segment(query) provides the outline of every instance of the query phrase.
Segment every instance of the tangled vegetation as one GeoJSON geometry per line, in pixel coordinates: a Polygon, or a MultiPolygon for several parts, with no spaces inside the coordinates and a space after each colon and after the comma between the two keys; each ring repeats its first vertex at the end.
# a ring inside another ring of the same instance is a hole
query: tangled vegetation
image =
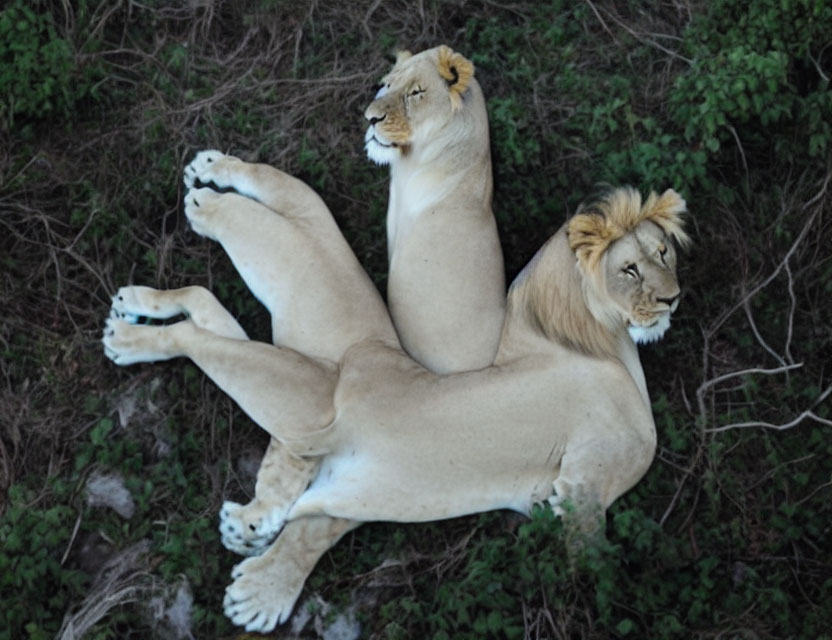
{"type": "Polygon", "coordinates": [[[219,248],[189,232],[181,211],[183,167],[200,148],[215,148],[279,166],[318,189],[377,285],[384,287],[387,174],[363,158],[363,111],[397,47],[419,50],[445,42],[472,58],[489,104],[495,177],[495,208],[510,278],[599,182],[679,190],[688,200],[694,248],[681,260],[680,279],[687,292],[663,343],[641,350],[660,438],[657,457],[646,479],[609,510],[606,539],[568,562],[559,523],[542,507],[529,519],[501,512],[424,525],[367,525],[351,534],[321,561],[303,596],[312,619],[299,633],[310,636],[348,611],[367,638],[820,638],[832,630],[832,207],[832,6],[820,0],[531,1],[383,0],[288,2],[283,0],[9,1],[0,11],[0,329],[0,638],[245,637],[221,615],[221,598],[235,559],[221,548],[216,527],[220,502],[249,496],[266,436],[194,367],[182,361],[120,370],[103,359],[99,338],[112,293],[127,281],[166,288],[201,283],[214,291],[256,339],[269,339],[269,321],[219,248]]]}

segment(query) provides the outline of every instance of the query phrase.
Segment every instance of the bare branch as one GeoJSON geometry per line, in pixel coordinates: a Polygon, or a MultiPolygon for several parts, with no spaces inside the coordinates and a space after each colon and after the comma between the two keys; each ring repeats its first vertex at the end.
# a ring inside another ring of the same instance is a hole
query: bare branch
{"type": "Polygon", "coordinates": [[[717,433],[735,429],[758,427],[756,428],[765,428],[780,431],[789,429],[797,425],[807,418],[828,426],[832,426],[832,421],[818,416],[810,410],[806,410],[795,418],[789,422],[777,425],[761,421],[754,421],[739,423],[735,423],[714,428],[704,429],[705,433],[717,433]]]}
{"type": "MultiPolygon", "coordinates": [[[[627,25],[611,12],[605,9],[604,11],[616,24],[642,43],[657,49],[672,57],[683,61],[692,67],[694,61],[674,51],[663,46],[654,41],[635,31],[627,25]]],[[[598,10],[590,0],[585,0],[595,14],[599,21],[607,32],[612,36],[614,41],[618,42],[615,38],[601,17],[598,10]]]]}
{"type": "MultiPolygon", "coordinates": [[[[730,316],[745,305],[748,301],[772,282],[786,266],[806,237],[821,209],[819,206],[809,217],[795,240],[784,257],[769,276],[743,296],[743,298],[721,314],[708,331],[712,335],[717,332],[730,316]]],[[[805,212],[817,203],[826,195],[829,184],[832,179],[832,171],[826,177],[819,191],[802,207],[805,212]]]]}
{"type": "Polygon", "coordinates": [[[752,368],[731,372],[706,381],[697,389],[697,396],[701,395],[708,389],[722,382],[738,377],[752,374],[775,375],[796,369],[802,367],[804,363],[789,364],[772,369],[752,368]]]}
{"type": "Polygon", "coordinates": [[[785,268],[788,280],[788,291],[790,299],[790,304],[788,317],[786,341],[784,348],[786,360],[791,363],[795,362],[790,350],[793,332],[794,317],[797,305],[797,301],[794,291],[794,284],[791,269],[787,262],[785,268]]]}
{"type": "Polygon", "coordinates": [[[749,296],[743,296],[744,304],[744,308],[748,322],[757,341],[777,362],[784,366],[787,364],[785,359],[770,347],[758,331],[751,309],[749,296]]]}

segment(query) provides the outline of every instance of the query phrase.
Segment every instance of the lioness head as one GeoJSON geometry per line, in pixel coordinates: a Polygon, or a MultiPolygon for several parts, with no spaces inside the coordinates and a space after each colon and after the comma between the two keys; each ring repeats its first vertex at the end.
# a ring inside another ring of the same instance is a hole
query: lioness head
{"type": "Polygon", "coordinates": [[[383,79],[375,98],[365,111],[365,116],[370,123],[365,136],[365,147],[369,158],[379,164],[389,164],[410,153],[412,149],[433,138],[456,116],[464,109],[465,102],[476,89],[473,64],[461,55],[443,45],[414,55],[406,51],[400,52],[393,68],[383,79]]]}
{"type": "Polygon", "coordinates": [[[685,202],[674,190],[667,190],[659,197],[653,192],[642,206],[640,193],[632,189],[617,189],[606,199],[582,209],[571,220],[568,227],[569,242],[585,275],[590,312],[607,327],[620,326],[623,320],[635,342],[648,342],[660,339],[670,325],[670,316],[677,309],[680,291],[676,275],[676,244],[686,244],[689,240],[682,228],[685,202]]]}

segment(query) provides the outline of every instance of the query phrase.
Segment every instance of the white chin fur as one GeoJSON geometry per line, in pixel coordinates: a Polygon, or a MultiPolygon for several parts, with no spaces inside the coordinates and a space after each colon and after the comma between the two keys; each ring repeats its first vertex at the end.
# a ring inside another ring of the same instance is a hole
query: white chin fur
{"type": "Polygon", "coordinates": [[[631,337],[636,344],[643,344],[655,342],[661,339],[670,326],[670,314],[663,314],[659,319],[657,323],[649,327],[630,326],[628,329],[631,337]]]}
{"type": "Polygon", "coordinates": [[[380,165],[385,165],[390,164],[398,158],[398,149],[383,143],[387,142],[370,126],[365,135],[365,148],[368,158],[372,161],[380,165]]]}

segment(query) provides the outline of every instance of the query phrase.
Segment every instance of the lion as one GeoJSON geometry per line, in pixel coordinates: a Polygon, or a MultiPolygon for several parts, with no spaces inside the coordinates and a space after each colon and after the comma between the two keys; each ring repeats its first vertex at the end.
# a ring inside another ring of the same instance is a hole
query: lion
{"type": "Polygon", "coordinates": [[[482,91],[474,76],[474,64],[444,44],[415,55],[400,51],[393,69],[383,78],[380,90],[364,113],[369,123],[365,137],[367,156],[378,164],[390,165],[390,189],[387,222],[389,265],[387,304],[403,348],[417,361],[439,374],[481,368],[491,364],[496,354],[504,318],[505,282],[502,252],[492,209],[492,174],[487,113],[482,91]]]}
{"type": "MultiPolygon", "coordinates": [[[[248,630],[269,631],[288,617],[315,562],[347,531],[365,521],[420,522],[499,508],[528,513],[533,504],[547,501],[563,516],[602,512],[643,477],[655,454],[656,434],[646,385],[634,340],[655,340],[665,332],[681,295],[676,276],[676,246],[689,242],[683,228],[684,200],[672,190],[642,200],[637,191],[624,187],[581,209],[549,240],[514,281],[507,295],[506,317],[494,363],[479,370],[441,375],[426,369],[405,352],[381,300],[322,204],[279,170],[258,166],[278,187],[268,192],[253,182],[246,196],[193,187],[186,194],[185,213],[196,231],[220,241],[255,294],[287,323],[277,331],[286,342],[273,345],[249,341],[211,293],[198,287],[164,292],[144,287],[123,287],[116,295],[103,339],[106,355],[118,365],[188,357],[296,459],[309,467],[282,470],[285,484],[303,488],[295,500],[281,506],[286,524],[261,556],[246,559],[234,568],[224,601],[225,615],[248,630]],[[169,318],[184,311],[186,319],[162,327],[136,324],[138,317],[169,318]],[[309,354],[293,345],[311,345],[309,354]]],[[[191,168],[204,179],[234,169],[240,161],[219,156],[191,168]]]]}

